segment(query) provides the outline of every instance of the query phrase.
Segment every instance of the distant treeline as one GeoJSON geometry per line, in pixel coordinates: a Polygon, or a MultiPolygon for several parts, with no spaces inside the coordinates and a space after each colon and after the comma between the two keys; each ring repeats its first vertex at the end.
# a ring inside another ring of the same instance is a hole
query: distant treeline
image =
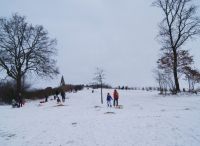
{"type": "Polygon", "coordinates": [[[103,85],[99,84],[92,84],[90,85],[85,85],[86,88],[90,88],[95,89],[101,88],[102,85],[102,88],[109,89],[111,89],[113,87],[107,84],[101,84],[103,85]]]}
{"type": "MultiPolygon", "coordinates": [[[[158,87],[136,87],[122,86],[112,87],[112,86],[107,84],[103,84],[102,87],[102,88],[107,89],[111,89],[126,90],[137,90],[152,91],[158,91],[163,90],[158,87]]],[[[101,85],[99,84],[94,84],[90,85],[85,85],[86,88],[90,88],[95,89],[101,88],[101,85]]]]}
{"type": "MultiPolygon", "coordinates": [[[[83,89],[84,87],[84,85],[66,85],[54,88],[50,87],[48,87],[44,89],[30,89],[30,85],[23,85],[22,93],[22,98],[27,99],[41,99],[47,96],[55,95],[56,92],[60,93],[62,90],[66,92],[76,92],[83,89]]],[[[11,81],[7,81],[5,82],[0,82],[0,102],[3,103],[11,103],[12,99],[16,99],[17,98],[16,96],[15,83],[11,81]]]]}
{"type": "MultiPolygon", "coordinates": [[[[107,84],[101,84],[103,85],[98,84],[86,85],[80,84],[82,85],[72,85],[70,84],[58,87],[52,88],[53,87],[48,87],[44,89],[31,89],[30,86],[32,85],[24,84],[23,83],[22,93],[22,97],[25,99],[42,99],[46,97],[44,96],[48,96],[55,95],[57,91],[59,94],[61,91],[68,92],[76,92],[83,89],[84,87],[87,88],[97,89],[103,87],[101,88],[108,89],[129,90],[133,90],[152,91],[157,91],[161,93],[167,93],[168,89],[162,89],[158,87],[137,87],[121,86],[113,87],[107,84]]],[[[15,88],[16,84],[12,81],[8,81],[4,82],[0,82],[0,102],[3,103],[11,103],[12,99],[15,98],[16,98],[16,93],[15,88]]],[[[185,91],[185,89],[182,90],[185,91]]]]}

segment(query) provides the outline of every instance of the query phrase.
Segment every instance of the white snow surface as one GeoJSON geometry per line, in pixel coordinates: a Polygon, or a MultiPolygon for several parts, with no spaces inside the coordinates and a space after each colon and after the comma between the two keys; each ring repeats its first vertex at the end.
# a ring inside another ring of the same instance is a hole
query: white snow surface
{"type": "Polygon", "coordinates": [[[96,89],[94,93],[87,89],[75,93],[68,93],[66,94],[68,98],[64,104],[66,106],[55,106],[57,105],[56,101],[52,100],[39,106],[39,100],[33,101],[29,101],[21,108],[11,108],[11,106],[0,106],[0,146],[200,146],[200,96],[192,95],[194,96],[160,96],[157,92],[135,91],[131,91],[119,90],[120,99],[118,104],[123,105],[123,109],[109,108],[107,107],[105,99],[108,92],[112,94],[114,90],[103,90],[104,94],[104,104],[100,104],[100,91],[96,89]]]}

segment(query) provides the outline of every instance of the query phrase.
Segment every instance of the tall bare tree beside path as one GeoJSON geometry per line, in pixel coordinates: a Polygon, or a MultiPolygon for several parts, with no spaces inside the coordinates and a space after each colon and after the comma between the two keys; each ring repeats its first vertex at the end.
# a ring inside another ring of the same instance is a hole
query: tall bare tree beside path
{"type": "Polygon", "coordinates": [[[46,30],[40,25],[33,26],[33,25],[26,22],[26,18],[17,14],[13,14],[11,18],[7,19],[5,18],[0,18],[0,69],[6,72],[8,76],[16,81],[16,90],[17,96],[21,92],[22,84],[22,78],[28,73],[35,73],[40,76],[45,76],[52,77],[57,74],[58,74],[58,70],[56,66],[56,60],[53,58],[56,53],[56,39],[50,39],[46,30]]]}
{"type": "Polygon", "coordinates": [[[173,57],[173,73],[175,85],[175,89],[177,93],[178,92],[180,91],[178,75],[177,71],[178,63],[178,51],[189,39],[193,39],[195,35],[196,36],[200,34],[200,18],[196,15],[197,7],[193,4],[194,0],[157,0],[152,4],[155,6],[161,9],[164,17],[159,26],[160,29],[159,34],[159,41],[160,41],[162,45],[162,49],[166,49],[172,51],[173,57]]]}

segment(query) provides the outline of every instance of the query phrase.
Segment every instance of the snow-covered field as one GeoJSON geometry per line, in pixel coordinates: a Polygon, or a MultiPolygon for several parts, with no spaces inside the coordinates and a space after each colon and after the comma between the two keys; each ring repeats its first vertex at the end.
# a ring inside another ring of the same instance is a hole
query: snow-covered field
{"type": "MultiPolygon", "coordinates": [[[[159,96],[157,92],[133,91],[119,91],[120,97],[119,104],[123,105],[123,109],[107,108],[106,104],[102,105],[100,103],[100,94],[98,90],[93,93],[89,90],[85,90],[77,93],[67,93],[67,97],[69,97],[64,104],[66,106],[56,106],[56,102],[52,100],[39,107],[39,100],[27,102],[23,108],[16,108],[14,109],[9,106],[0,106],[0,146],[82,146],[161,146],[200,146],[200,96],[166,96],[168,97],[159,96]]],[[[114,90],[104,90],[104,98],[108,92],[112,93],[114,90]]]]}

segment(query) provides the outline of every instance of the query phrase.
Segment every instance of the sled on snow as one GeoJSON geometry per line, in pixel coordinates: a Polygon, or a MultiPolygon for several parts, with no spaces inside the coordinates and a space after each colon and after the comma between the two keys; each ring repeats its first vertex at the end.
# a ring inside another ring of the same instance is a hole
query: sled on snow
{"type": "Polygon", "coordinates": [[[119,105],[114,107],[117,109],[123,109],[123,105],[119,105]]]}

